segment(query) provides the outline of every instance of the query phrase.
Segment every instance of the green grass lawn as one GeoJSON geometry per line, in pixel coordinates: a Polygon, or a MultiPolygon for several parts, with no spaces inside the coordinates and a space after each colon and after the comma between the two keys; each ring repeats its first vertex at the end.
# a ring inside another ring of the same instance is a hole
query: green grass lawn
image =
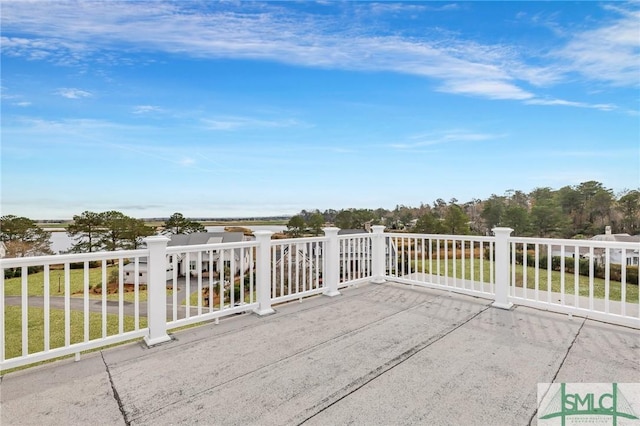
{"type": "MultiPolygon", "coordinates": [[[[464,259],[464,277],[462,273],[463,263],[462,259],[453,260],[449,258],[446,275],[444,259],[440,259],[440,275],[454,277],[454,268],[456,269],[455,278],[480,281],[480,264],[483,263],[483,282],[489,282],[491,262],[479,259],[473,259],[474,274],[471,278],[471,259],[464,259]]],[[[622,285],[617,281],[610,280],[609,291],[609,300],[621,301],[622,285]]],[[[594,297],[605,299],[605,279],[593,278],[593,289],[594,297]]],[[[639,299],[638,285],[632,284],[626,284],[626,301],[638,303],[639,299]]],[[[551,291],[560,293],[562,284],[562,274],[557,271],[551,271],[551,291]]],[[[571,273],[564,273],[564,281],[565,294],[574,294],[575,288],[574,284],[576,276],[571,273]]],[[[589,296],[589,277],[578,275],[578,291],[580,296],[589,296]]],[[[429,273],[429,262],[426,258],[423,266],[421,258],[416,262],[411,260],[410,265],[413,271],[429,273]]],[[[526,267],[526,289],[535,289],[535,267],[526,267]]],[[[539,291],[547,291],[548,273],[546,269],[539,269],[538,287],[539,291]]],[[[517,265],[515,270],[517,287],[522,287],[525,269],[522,265],[517,265]]],[[[436,259],[432,261],[433,274],[438,274],[436,259]]],[[[510,271],[510,280],[513,275],[510,271]]]]}
{"type": "MultiPolygon", "coordinates": [[[[22,322],[20,306],[5,306],[5,359],[21,356],[22,348],[22,322]]],[[[28,313],[28,345],[29,353],[36,353],[44,350],[44,309],[31,307],[28,313]]],[[[64,311],[50,309],[50,349],[64,346],[65,339],[64,326],[64,311]]],[[[70,338],[72,344],[84,341],[84,313],[77,311],[70,311],[70,338]]],[[[89,340],[102,337],[102,313],[89,313],[89,340]]],[[[107,314],[107,335],[117,335],[119,330],[118,316],[114,314],[107,314]]],[[[124,316],[124,332],[134,331],[134,317],[124,316]]],[[[139,327],[144,329],[147,325],[147,318],[141,317],[139,327]]]]}
{"type": "MultiPolygon", "coordinates": [[[[50,296],[65,296],[65,275],[63,269],[51,269],[49,272],[49,288],[50,296]]],[[[70,269],[69,274],[70,297],[83,297],[84,285],[84,269],[70,269]]],[[[28,279],[28,295],[33,296],[44,296],[44,291],[45,271],[29,274],[28,279]]],[[[4,280],[6,296],[22,296],[22,279],[20,276],[4,280]]],[[[102,267],[89,268],[88,279],[89,289],[98,286],[102,286],[102,267]]],[[[125,292],[124,297],[125,301],[134,302],[134,292],[125,292]]],[[[147,290],[139,290],[139,301],[147,301],[147,290]]],[[[106,271],[107,281],[112,271],[117,271],[117,266],[107,266],[106,271]]],[[[119,300],[119,294],[107,294],[107,300],[119,300]]],[[[88,296],[92,299],[101,299],[102,295],[90,292],[88,296]]]]}

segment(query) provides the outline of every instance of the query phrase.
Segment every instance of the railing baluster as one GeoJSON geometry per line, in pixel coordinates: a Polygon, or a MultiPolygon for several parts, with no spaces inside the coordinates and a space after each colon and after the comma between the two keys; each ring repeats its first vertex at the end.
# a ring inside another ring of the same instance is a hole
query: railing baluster
{"type": "Polygon", "coordinates": [[[627,267],[627,250],[622,248],[621,255],[621,294],[620,298],[621,306],[621,310],[620,314],[623,316],[626,316],[626,275],[627,267]]]}
{"type": "Polygon", "coordinates": [[[65,319],[64,321],[65,333],[65,347],[70,345],[71,328],[70,307],[70,265],[68,261],[64,265],[64,302],[65,310],[64,315],[65,319]]]}
{"type": "Polygon", "coordinates": [[[215,303],[214,302],[214,264],[213,260],[214,254],[214,250],[211,249],[207,251],[208,257],[208,312],[213,312],[215,303]]]}
{"type": "Polygon", "coordinates": [[[107,322],[107,292],[108,288],[107,267],[107,260],[103,259],[101,265],[101,309],[102,331],[102,338],[106,338],[108,333],[107,322]]]}
{"type": "Polygon", "coordinates": [[[495,245],[493,242],[489,242],[489,256],[490,260],[489,267],[490,281],[489,285],[490,291],[491,293],[495,293],[495,257],[494,253],[495,249],[495,245]]]}
{"type": "Polygon", "coordinates": [[[510,249],[511,257],[510,267],[511,275],[511,283],[509,287],[509,295],[514,296],[517,285],[516,266],[516,256],[517,246],[514,241],[511,245],[511,251],[510,249]]]}
{"type": "Polygon", "coordinates": [[[139,302],[140,282],[139,261],[139,257],[136,256],[134,259],[134,275],[135,273],[134,280],[134,328],[136,331],[139,330],[139,302]]]}
{"type": "Polygon", "coordinates": [[[470,278],[472,286],[472,290],[476,291],[475,265],[476,261],[476,257],[475,250],[476,242],[472,240],[470,242],[471,247],[470,250],[470,278]]]}
{"type": "Polygon", "coordinates": [[[119,334],[124,333],[124,279],[123,274],[124,264],[124,260],[121,256],[118,260],[118,310],[119,324],[118,329],[119,334]]]}
{"type": "MultiPolygon", "coordinates": [[[[28,267],[23,266],[21,269],[21,306],[22,310],[21,315],[22,347],[22,355],[24,356],[28,355],[28,315],[29,311],[28,298],[29,294],[28,289],[28,267]]],[[[68,307],[64,310],[68,313],[68,307]]],[[[65,304],[66,306],[66,299],[65,304]]]]}
{"type": "Polygon", "coordinates": [[[610,313],[610,273],[611,265],[610,248],[606,246],[605,251],[605,301],[604,299],[605,305],[605,313],[610,313]]]}
{"type": "Polygon", "coordinates": [[[552,274],[553,270],[552,265],[552,257],[553,259],[552,253],[553,253],[551,244],[548,244],[547,247],[547,303],[550,304],[551,302],[552,280],[552,274]]]}
{"type": "Polygon", "coordinates": [[[579,246],[576,244],[574,247],[574,306],[579,309],[580,305],[580,291],[579,287],[580,267],[579,261],[580,259],[579,250],[579,246]]]}
{"type": "Polygon", "coordinates": [[[528,279],[527,262],[527,244],[523,242],[522,246],[523,260],[522,268],[523,272],[523,296],[526,300],[527,296],[528,279]]]}
{"type": "Polygon", "coordinates": [[[83,332],[84,330],[83,339],[84,342],[88,342],[90,337],[89,332],[89,262],[85,261],[83,265],[83,314],[83,332]]]}
{"type": "Polygon", "coordinates": [[[457,263],[457,241],[456,239],[452,239],[452,261],[453,265],[452,266],[453,286],[457,288],[458,286],[457,263]]]}
{"type": "MultiPolygon", "coordinates": [[[[44,331],[43,329],[44,337],[44,351],[46,352],[50,350],[50,266],[48,263],[44,265],[44,288],[43,297],[44,331]]],[[[3,330],[0,334],[0,344],[4,349],[4,342],[2,336],[3,330]]],[[[0,289],[0,305],[4,302],[4,297],[0,289]]],[[[4,319],[4,315],[0,311],[0,319],[4,319]]],[[[0,283],[0,287],[4,288],[4,284],[0,283]]],[[[4,274],[2,274],[2,278],[4,278],[4,274]]],[[[0,358],[0,360],[4,358],[0,358]]]]}
{"type": "Polygon", "coordinates": [[[245,290],[245,249],[243,248],[238,249],[238,250],[240,258],[240,268],[239,266],[240,272],[239,276],[240,286],[241,302],[245,304],[245,299],[246,295],[245,290]]]}
{"type": "MultiPolygon", "coordinates": [[[[197,254],[197,270],[196,268],[197,274],[197,314],[202,316],[202,303],[203,305],[202,295],[202,251],[198,251],[197,254]]],[[[187,294],[186,297],[190,299],[190,294],[187,294]]]]}
{"type": "Polygon", "coordinates": [[[534,275],[534,295],[536,301],[539,301],[539,296],[540,264],[539,253],[540,245],[537,243],[535,243],[534,248],[534,260],[535,264],[534,275]]]}
{"type": "MultiPolygon", "coordinates": [[[[174,253],[172,257],[172,320],[177,322],[178,318],[178,267],[179,263],[178,260],[179,253],[174,253]]],[[[149,281],[147,284],[147,290],[149,293],[149,281]]]]}

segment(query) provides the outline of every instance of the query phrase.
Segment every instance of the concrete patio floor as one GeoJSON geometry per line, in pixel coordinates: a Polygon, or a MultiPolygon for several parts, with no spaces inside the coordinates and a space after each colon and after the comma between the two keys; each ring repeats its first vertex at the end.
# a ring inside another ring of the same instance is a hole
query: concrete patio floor
{"type": "Polygon", "coordinates": [[[343,295],[331,298],[320,296],[276,307],[276,313],[266,317],[244,314],[174,333],[172,342],[148,349],[138,342],[84,355],[80,361],[65,360],[3,375],[0,384],[0,423],[4,425],[148,424],[263,425],[385,425],[412,424],[519,425],[536,424],[537,384],[544,382],[640,382],[640,331],[584,319],[522,307],[507,311],[490,307],[490,301],[441,291],[388,283],[380,285],[366,284],[341,291],[343,295]]]}

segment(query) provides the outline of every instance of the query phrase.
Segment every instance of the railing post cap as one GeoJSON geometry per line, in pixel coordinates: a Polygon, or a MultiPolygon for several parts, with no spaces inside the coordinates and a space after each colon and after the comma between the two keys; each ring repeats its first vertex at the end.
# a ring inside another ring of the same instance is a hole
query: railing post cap
{"type": "Polygon", "coordinates": [[[385,225],[372,225],[371,228],[372,229],[374,233],[382,233],[386,227],[385,225]]]}
{"type": "Polygon", "coordinates": [[[340,228],[336,227],[328,226],[330,227],[325,227],[321,229],[324,231],[325,235],[333,234],[337,234],[340,230],[340,228]]]}
{"type": "Polygon", "coordinates": [[[492,229],[492,233],[493,231],[494,235],[501,234],[505,234],[509,235],[514,231],[512,228],[506,227],[496,227],[492,229]]]}
{"type": "Polygon", "coordinates": [[[144,238],[143,241],[148,244],[153,243],[157,244],[162,243],[167,243],[171,240],[169,237],[162,235],[152,235],[154,236],[149,236],[144,238]]]}
{"type": "Polygon", "coordinates": [[[274,233],[273,231],[265,230],[255,230],[257,231],[253,231],[253,235],[257,238],[255,239],[270,239],[271,235],[275,234],[274,233]]]}

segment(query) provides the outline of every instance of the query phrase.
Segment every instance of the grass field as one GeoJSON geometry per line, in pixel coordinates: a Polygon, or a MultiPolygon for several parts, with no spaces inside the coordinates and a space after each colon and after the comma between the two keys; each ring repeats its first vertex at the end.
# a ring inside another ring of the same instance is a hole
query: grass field
{"type": "MultiPolygon", "coordinates": [[[[63,269],[51,269],[49,272],[49,293],[52,297],[65,295],[65,278],[63,269]]],[[[83,297],[84,285],[84,269],[70,269],[69,274],[69,281],[70,297],[83,297]]],[[[33,273],[28,276],[28,296],[44,296],[45,271],[33,273]]],[[[6,296],[22,296],[22,279],[20,276],[4,280],[6,296]]],[[[93,288],[97,286],[102,286],[102,267],[89,268],[88,279],[89,289],[93,288]]],[[[125,292],[123,300],[133,302],[134,300],[134,292],[125,292]]],[[[147,290],[139,290],[139,297],[141,302],[147,300],[147,290]]],[[[106,270],[107,280],[112,272],[117,270],[117,266],[107,266],[106,270]]],[[[107,294],[107,300],[119,300],[119,294],[107,294]]],[[[89,296],[92,299],[101,299],[102,295],[94,293],[90,291],[89,296]]]]}
{"type": "MultiPolygon", "coordinates": [[[[473,266],[474,271],[473,278],[471,274],[471,259],[465,259],[464,264],[464,277],[462,273],[463,267],[463,261],[459,259],[455,260],[449,259],[446,274],[444,266],[444,259],[441,259],[440,271],[439,275],[453,277],[455,267],[455,277],[468,280],[481,281],[480,274],[480,263],[483,267],[483,282],[489,282],[491,262],[479,259],[474,259],[473,266]]],[[[562,274],[558,271],[551,271],[551,292],[561,292],[563,274],[565,294],[574,294],[575,290],[576,275],[569,273],[562,274]]],[[[525,274],[526,272],[526,289],[535,289],[535,268],[531,267],[525,268],[521,265],[517,265],[515,270],[516,286],[522,287],[525,274]]],[[[436,260],[432,261],[433,272],[429,272],[429,261],[425,259],[424,266],[421,260],[416,261],[411,260],[410,265],[413,271],[420,272],[438,274],[436,260]]],[[[609,291],[609,300],[621,301],[622,285],[617,281],[610,280],[609,291]]],[[[594,278],[593,283],[593,289],[594,297],[604,299],[606,288],[604,279],[594,278]]],[[[579,296],[589,296],[590,292],[589,283],[589,277],[577,275],[579,296]]],[[[632,284],[626,284],[626,301],[638,303],[639,299],[638,285],[632,284]]],[[[539,270],[538,287],[539,291],[546,291],[549,277],[546,269],[539,270]]]]}
{"type": "MultiPolygon", "coordinates": [[[[21,306],[5,306],[5,359],[21,356],[22,340],[22,327],[21,306]]],[[[36,353],[44,350],[44,310],[40,308],[29,308],[28,317],[28,345],[29,353],[36,353]]],[[[64,310],[50,309],[50,348],[63,347],[65,342],[64,323],[64,310]]],[[[72,344],[84,341],[84,313],[77,311],[70,311],[70,340],[72,344]]],[[[89,340],[102,337],[102,315],[98,313],[89,313],[89,340]]],[[[117,335],[119,327],[117,315],[107,313],[107,335],[117,335]]],[[[134,330],[134,318],[125,316],[123,327],[125,332],[134,330]]],[[[140,328],[145,328],[147,324],[147,318],[140,318],[140,328]]]]}

